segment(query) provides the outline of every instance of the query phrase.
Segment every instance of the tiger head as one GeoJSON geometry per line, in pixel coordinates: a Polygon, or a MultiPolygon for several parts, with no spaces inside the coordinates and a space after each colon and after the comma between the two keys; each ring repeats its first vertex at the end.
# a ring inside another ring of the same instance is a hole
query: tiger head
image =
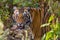
{"type": "Polygon", "coordinates": [[[21,8],[19,9],[15,7],[14,10],[14,14],[13,12],[14,17],[13,17],[17,24],[18,23],[24,23],[28,20],[27,16],[29,16],[31,17],[30,12],[30,8],[28,7],[21,8]],[[26,19],[24,19],[25,16],[26,19]],[[29,15],[27,15],[27,14],[28,14],[29,15]],[[25,22],[25,20],[26,20],[26,21],[25,22]]]}

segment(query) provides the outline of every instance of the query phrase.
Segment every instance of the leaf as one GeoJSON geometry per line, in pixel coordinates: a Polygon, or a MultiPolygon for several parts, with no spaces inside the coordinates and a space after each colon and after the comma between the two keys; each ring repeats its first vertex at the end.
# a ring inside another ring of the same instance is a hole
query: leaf
{"type": "Polygon", "coordinates": [[[45,40],[46,36],[46,34],[44,34],[41,40],[45,40]]]}
{"type": "Polygon", "coordinates": [[[3,29],[4,25],[2,21],[1,20],[0,18],[0,36],[3,32],[3,29]]]}
{"type": "Polygon", "coordinates": [[[49,23],[55,18],[54,14],[52,14],[49,19],[48,22],[49,23]]]}
{"type": "Polygon", "coordinates": [[[58,19],[57,17],[56,22],[55,33],[58,35],[60,35],[60,24],[58,20],[58,19]]]}
{"type": "Polygon", "coordinates": [[[58,28],[59,26],[58,27],[59,22],[58,24],[58,17],[56,20],[56,27],[54,28],[58,28]]]}
{"type": "Polygon", "coordinates": [[[53,30],[49,31],[46,35],[46,39],[44,40],[53,40],[52,37],[53,39],[54,31],[53,30]]]}
{"type": "Polygon", "coordinates": [[[46,23],[46,24],[41,25],[41,27],[45,27],[50,25],[50,23],[46,23]]]}

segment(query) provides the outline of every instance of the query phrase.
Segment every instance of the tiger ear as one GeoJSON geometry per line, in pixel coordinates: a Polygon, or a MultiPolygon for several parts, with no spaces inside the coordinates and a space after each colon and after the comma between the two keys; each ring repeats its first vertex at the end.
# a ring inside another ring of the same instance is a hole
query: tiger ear
{"type": "Polygon", "coordinates": [[[28,7],[27,11],[28,10],[30,13],[31,7],[28,7]]]}

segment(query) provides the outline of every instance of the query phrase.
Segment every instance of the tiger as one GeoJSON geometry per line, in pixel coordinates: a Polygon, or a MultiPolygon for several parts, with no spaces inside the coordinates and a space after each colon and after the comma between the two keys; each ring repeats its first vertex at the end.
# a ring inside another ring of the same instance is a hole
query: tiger
{"type": "MultiPolygon", "coordinates": [[[[43,9],[41,10],[41,8],[29,8],[29,7],[24,7],[24,8],[20,9],[20,13],[16,22],[15,22],[20,23],[20,22],[24,22],[24,24],[26,24],[26,21],[28,22],[30,20],[30,23],[29,24],[27,23],[27,25],[29,25],[34,35],[34,40],[38,40],[41,39],[42,35],[44,34],[42,33],[43,31],[42,31],[42,28],[40,27],[43,22],[47,22],[47,20],[45,20],[45,19],[48,19],[50,14],[48,14],[46,13],[46,14],[42,13],[42,11],[44,12],[44,10],[43,9]],[[27,19],[23,17],[26,17],[26,13],[30,15],[30,18],[28,17],[27,18],[29,18],[29,20],[27,21],[27,19]],[[45,18],[44,18],[44,15],[45,15],[45,18]],[[20,20],[22,20],[20,21],[20,20]],[[48,17],[47,16],[48,16],[48,17]],[[47,17],[47,18],[46,17],[47,17]],[[44,18],[44,19],[43,18],[44,18]],[[26,19],[26,20],[25,19],[26,19]],[[44,21],[43,21],[44,20],[44,21]]],[[[44,28],[44,29],[48,29],[48,28],[44,28]]],[[[16,16],[15,16],[16,17],[16,16]]]]}
{"type": "MultiPolygon", "coordinates": [[[[33,40],[34,39],[34,36],[30,27],[30,25],[32,21],[32,19],[31,19],[30,11],[29,12],[30,8],[20,8],[19,10],[17,7],[15,7],[12,17],[13,17],[13,19],[15,22],[14,23],[17,23],[12,26],[11,30],[15,31],[14,30],[16,31],[16,30],[19,30],[22,31],[24,33],[24,35],[22,34],[22,36],[26,36],[24,38],[26,40],[26,38],[28,37],[28,40],[33,40]]],[[[20,34],[20,32],[18,31],[19,32],[18,34],[20,34]]],[[[17,34],[16,35],[17,35],[17,34]]]]}

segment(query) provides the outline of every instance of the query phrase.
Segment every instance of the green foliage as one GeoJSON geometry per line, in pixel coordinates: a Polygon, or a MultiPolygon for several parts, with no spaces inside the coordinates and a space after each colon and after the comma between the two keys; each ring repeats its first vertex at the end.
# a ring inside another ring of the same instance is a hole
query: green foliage
{"type": "Polygon", "coordinates": [[[60,15],[60,7],[58,1],[55,1],[55,2],[52,0],[48,0],[48,3],[49,7],[48,12],[52,13],[51,14],[50,19],[49,17],[48,23],[49,23],[51,24],[49,25],[45,24],[47,25],[44,24],[43,26],[45,27],[46,26],[50,26],[51,30],[45,34],[43,34],[47,36],[43,36],[42,39],[45,40],[55,40],[53,39],[58,40],[58,36],[60,39],[60,24],[58,20],[58,18],[60,15]],[[56,18],[56,22],[55,23],[51,23],[54,19],[55,20],[56,18]],[[56,15],[55,16],[55,14],[56,14],[56,15]],[[44,37],[44,38],[43,39],[43,37],[44,37]]]}
{"type": "Polygon", "coordinates": [[[4,34],[0,35],[0,40],[6,40],[7,35],[8,35],[10,30],[8,29],[7,29],[2,33],[4,34]]]}
{"type": "Polygon", "coordinates": [[[52,14],[49,19],[48,22],[49,24],[54,18],[54,14],[52,14]]]}
{"type": "Polygon", "coordinates": [[[4,25],[2,20],[0,18],[0,36],[3,32],[3,29],[4,25]]]}
{"type": "Polygon", "coordinates": [[[50,11],[52,13],[54,13],[58,15],[59,17],[60,15],[60,3],[57,1],[54,2],[54,0],[48,0],[49,9],[47,10],[50,11]]]}
{"type": "MultiPolygon", "coordinates": [[[[52,24],[53,23],[49,23],[52,25],[50,25],[51,29],[48,33],[47,31],[45,38],[42,40],[54,40],[54,35],[56,35],[56,40],[59,36],[60,38],[60,23],[58,21],[58,17],[56,20],[56,23],[52,24]]],[[[51,21],[52,21],[52,20],[51,19],[51,21]]],[[[44,36],[43,35],[43,37],[44,37],[44,36]]]]}
{"type": "Polygon", "coordinates": [[[54,35],[54,31],[52,30],[50,31],[46,34],[46,36],[45,40],[53,40],[54,35]]]}
{"type": "Polygon", "coordinates": [[[15,4],[19,6],[19,7],[23,7],[21,6],[26,7],[36,7],[37,8],[39,6],[38,1],[40,0],[33,1],[35,0],[13,0],[13,5],[15,5],[15,4]]]}
{"type": "Polygon", "coordinates": [[[13,0],[13,4],[19,3],[21,0],[13,0]]]}
{"type": "Polygon", "coordinates": [[[1,12],[1,18],[3,21],[8,19],[9,15],[9,11],[7,10],[3,11],[2,9],[3,12],[1,12]]]}

